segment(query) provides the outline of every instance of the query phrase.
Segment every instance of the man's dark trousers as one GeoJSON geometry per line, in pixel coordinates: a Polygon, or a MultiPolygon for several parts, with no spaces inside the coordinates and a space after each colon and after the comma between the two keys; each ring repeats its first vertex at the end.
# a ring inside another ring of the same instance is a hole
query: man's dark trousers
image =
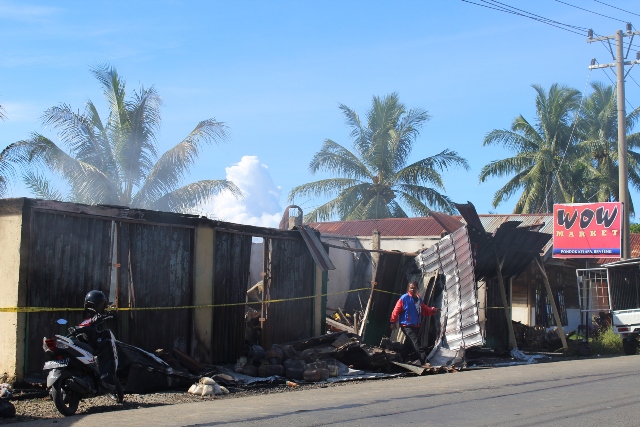
{"type": "MultiPolygon", "coordinates": [[[[414,351],[419,354],[421,363],[424,364],[427,356],[425,352],[421,347],[419,343],[419,339],[418,334],[419,329],[406,326],[401,326],[401,329],[404,334],[406,338],[411,344],[414,351]]],[[[405,345],[407,342],[405,340],[405,345]]]]}

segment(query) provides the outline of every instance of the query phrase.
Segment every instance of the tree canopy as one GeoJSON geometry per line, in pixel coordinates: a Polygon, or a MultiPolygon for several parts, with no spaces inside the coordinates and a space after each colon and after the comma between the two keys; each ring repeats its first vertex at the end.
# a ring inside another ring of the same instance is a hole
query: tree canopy
{"type": "MultiPolygon", "coordinates": [[[[483,167],[479,176],[480,182],[484,182],[491,177],[510,177],[509,181],[495,193],[492,206],[496,207],[514,195],[520,195],[513,213],[552,213],[554,203],[574,203],[618,200],[617,111],[614,87],[593,82],[591,94],[583,100],[578,90],[553,83],[547,92],[540,85],[534,85],[536,112],[535,121],[531,123],[521,115],[515,118],[510,129],[495,129],[486,135],[483,145],[501,145],[515,154],[511,157],[493,161],[483,167]]],[[[628,134],[629,180],[636,188],[640,188],[639,154],[632,150],[640,141],[638,134],[628,134]]],[[[627,116],[627,131],[631,132],[639,114],[640,109],[636,109],[627,116]]]]}
{"type": "Polygon", "coordinates": [[[312,174],[322,171],[332,173],[333,177],[297,186],[290,191],[289,200],[293,202],[296,197],[331,197],[329,201],[314,209],[305,216],[305,221],[325,221],[337,216],[342,220],[349,220],[396,217],[408,217],[407,210],[418,215],[426,215],[433,209],[440,209],[452,213],[455,209],[450,199],[444,193],[444,183],[439,172],[455,165],[468,169],[467,161],[453,151],[446,149],[437,154],[409,163],[409,159],[422,127],[429,118],[428,112],[421,109],[407,109],[396,93],[381,97],[374,96],[364,122],[355,111],[343,104],[339,107],[351,132],[354,152],[330,139],[325,140],[320,150],[314,156],[308,166],[312,174]]]}
{"type": "Polygon", "coordinates": [[[203,145],[225,141],[227,137],[225,124],[213,119],[203,120],[180,142],[159,157],[157,151],[157,138],[161,122],[161,99],[154,87],[140,87],[127,98],[126,83],[112,66],[98,66],[90,70],[101,85],[108,108],[108,115],[102,119],[93,101],[88,101],[83,112],[76,112],[67,104],[50,107],[42,116],[43,125],[56,130],[61,146],[39,133],[33,133],[30,138],[13,144],[5,150],[7,156],[24,167],[23,178],[32,192],[39,197],[90,204],[110,204],[157,210],[181,212],[194,207],[221,191],[228,191],[240,198],[242,193],[232,182],[225,180],[203,180],[184,185],[182,182],[199,155],[203,145]],[[57,175],[68,185],[68,189],[60,190],[54,185],[47,172],[57,175]]]}

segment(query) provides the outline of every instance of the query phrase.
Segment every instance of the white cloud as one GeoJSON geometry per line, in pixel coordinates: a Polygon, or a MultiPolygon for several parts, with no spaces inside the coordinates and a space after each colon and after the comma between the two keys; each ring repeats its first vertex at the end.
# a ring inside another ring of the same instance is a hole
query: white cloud
{"type": "Polygon", "coordinates": [[[227,180],[234,182],[242,191],[245,196],[244,200],[238,200],[227,192],[215,196],[198,210],[206,216],[228,222],[278,228],[282,214],[282,209],[280,205],[281,187],[274,184],[267,166],[261,163],[257,156],[243,156],[240,162],[230,167],[225,168],[227,180]]]}
{"type": "Polygon", "coordinates": [[[39,22],[59,12],[61,10],[56,7],[40,6],[29,5],[21,2],[16,2],[0,1],[0,14],[3,19],[7,19],[26,22],[39,22]]]}

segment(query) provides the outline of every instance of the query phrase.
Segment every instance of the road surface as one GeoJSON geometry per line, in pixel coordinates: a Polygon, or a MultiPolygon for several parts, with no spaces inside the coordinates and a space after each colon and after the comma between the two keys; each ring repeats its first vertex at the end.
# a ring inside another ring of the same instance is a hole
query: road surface
{"type": "Polygon", "coordinates": [[[56,420],[46,420],[20,423],[20,427],[51,426],[113,427],[124,426],[325,426],[329,425],[352,426],[540,426],[640,426],[640,359],[639,355],[514,366],[381,381],[370,381],[345,386],[202,402],[77,416],[56,420]]]}

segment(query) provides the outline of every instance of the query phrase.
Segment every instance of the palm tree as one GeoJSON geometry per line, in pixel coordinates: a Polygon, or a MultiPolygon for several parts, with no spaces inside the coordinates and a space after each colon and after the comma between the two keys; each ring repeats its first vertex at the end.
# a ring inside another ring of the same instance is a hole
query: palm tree
{"type": "MultiPolygon", "coordinates": [[[[593,91],[585,101],[584,110],[580,121],[584,139],[579,145],[583,158],[583,162],[587,167],[595,189],[591,194],[588,201],[598,201],[602,202],[619,200],[618,149],[618,129],[616,91],[614,86],[607,86],[598,82],[591,84],[593,91]]],[[[640,147],[640,134],[631,132],[640,115],[640,106],[630,113],[626,119],[627,144],[628,148],[628,173],[629,179],[635,188],[640,189],[640,154],[632,149],[640,147]]]]}
{"type": "Polygon", "coordinates": [[[404,104],[400,103],[396,92],[382,98],[374,96],[371,107],[366,116],[366,123],[362,123],[357,113],[343,104],[339,106],[351,131],[355,153],[329,139],[325,140],[321,150],[315,154],[309,165],[312,174],[321,171],[331,172],[338,177],[325,179],[298,186],[290,190],[289,199],[292,203],[295,197],[318,196],[328,196],[333,198],[307,214],[304,220],[308,222],[328,220],[337,215],[342,220],[400,217],[408,217],[404,207],[419,215],[427,215],[433,207],[451,213],[455,209],[450,199],[437,190],[445,190],[439,171],[445,170],[450,166],[461,166],[468,170],[468,162],[453,151],[446,149],[439,153],[407,165],[407,161],[423,124],[430,118],[427,112],[421,109],[407,110],[404,104]]]}
{"type": "Polygon", "coordinates": [[[90,70],[102,86],[109,109],[107,120],[102,120],[94,103],[88,100],[83,113],[74,112],[69,105],[63,104],[48,109],[43,116],[43,124],[55,128],[67,152],[42,134],[34,133],[29,139],[15,143],[13,149],[21,153],[24,165],[29,166],[22,177],[33,193],[40,197],[90,204],[111,204],[148,209],[180,212],[188,210],[220,191],[229,191],[239,198],[242,192],[231,182],[224,180],[204,180],[181,186],[182,180],[198,156],[202,144],[226,140],[225,124],[212,119],[201,121],[186,138],[158,158],[156,138],[160,123],[160,99],[154,87],[146,88],[142,87],[127,100],[124,81],[113,67],[99,66],[90,70]],[[55,188],[42,171],[41,166],[62,177],[70,188],[66,193],[55,188]]]}
{"type": "Polygon", "coordinates": [[[496,207],[516,193],[521,192],[513,213],[535,213],[552,212],[554,203],[571,202],[582,197],[581,190],[580,177],[584,177],[585,171],[583,167],[575,167],[576,152],[575,141],[578,135],[570,125],[579,106],[581,96],[579,91],[553,83],[548,92],[538,85],[532,86],[536,92],[536,121],[533,125],[520,114],[513,122],[510,130],[493,130],[486,135],[483,145],[499,144],[516,153],[513,157],[493,161],[483,167],[479,177],[480,182],[484,182],[490,177],[512,176],[508,182],[494,194],[493,207],[496,207]]]}

